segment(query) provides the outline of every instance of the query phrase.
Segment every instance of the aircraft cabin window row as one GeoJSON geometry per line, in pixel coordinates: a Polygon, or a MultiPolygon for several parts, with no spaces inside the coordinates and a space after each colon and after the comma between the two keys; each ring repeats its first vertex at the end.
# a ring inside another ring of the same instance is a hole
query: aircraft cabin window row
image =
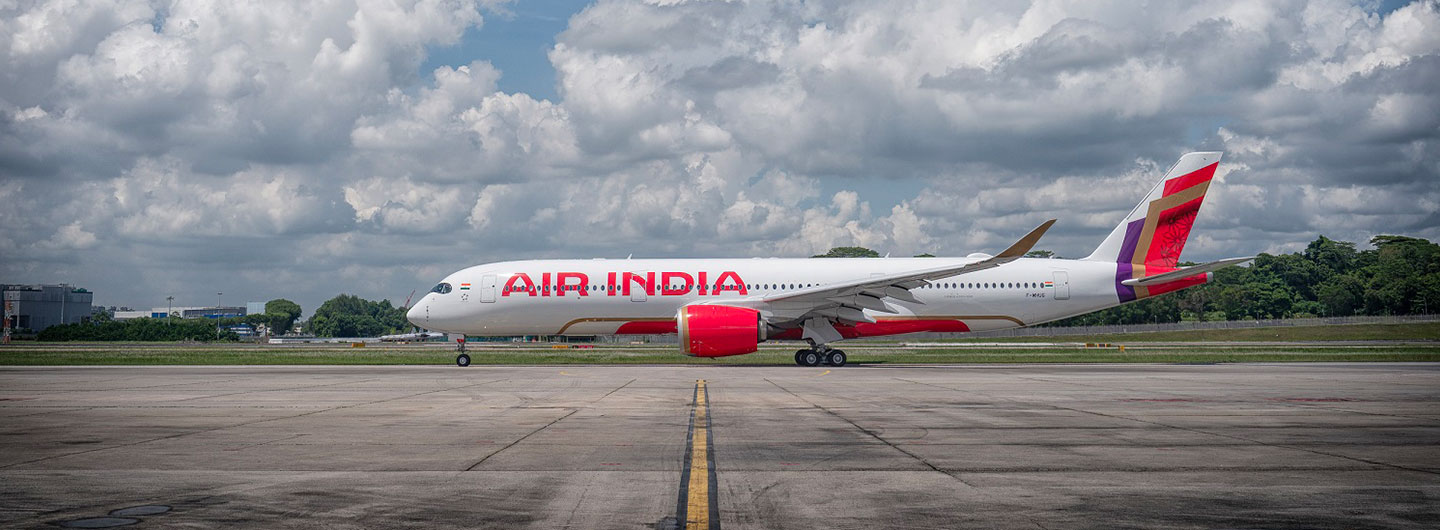
{"type": "MultiPolygon", "coordinates": [[[[993,282],[957,283],[943,282],[923,285],[919,289],[972,289],[1019,288],[1030,289],[1043,287],[1043,282],[993,282]]],[[[618,291],[623,288],[618,285],[575,285],[555,286],[553,291],[618,291]]],[[[743,287],[748,290],[793,290],[813,287],[817,284],[747,284],[743,287]]],[[[715,284],[707,286],[692,286],[692,288],[704,287],[714,291],[731,291],[738,290],[740,286],[715,284]]],[[[441,294],[449,294],[453,288],[450,283],[442,283],[435,286],[430,292],[441,294]]],[[[551,286],[546,285],[533,288],[534,292],[552,292],[551,286]]],[[[685,288],[683,284],[659,286],[664,289],[677,290],[685,288]]],[[[525,288],[505,288],[502,292],[524,292],[525,288]]]]}

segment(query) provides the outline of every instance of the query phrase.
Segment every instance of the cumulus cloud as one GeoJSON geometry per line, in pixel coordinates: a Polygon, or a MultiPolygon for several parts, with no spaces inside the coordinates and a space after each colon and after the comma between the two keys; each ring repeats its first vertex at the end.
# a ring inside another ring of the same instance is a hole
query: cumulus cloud
{"type": "Polygon", "coordinates": [[[421,72],[430,48],[456,44],[500,6],[469,0],[354,1],[279,3],[21,0],[0,5],[0,201],[15,207],[0,209],[0,272],[6,280],[90,282],[103,303],[151,304],[168,292],[228,291],[299,298],[308,308],[339,291],[395,298],[455,268],[487,260],[556,256],[810,255],[838,245],[862,245],[897,254],[995,252],[1046,218],[1061,219],[1042,245],[1072,257],[1087,253],[1180,154],[1188,150],[1219,149],[1227,153],[1186,257],[1198,259],[1295,248],[1318,234],[1359,241],[1386,231],[1440,238],[1440,92],[1440,5],[1423,0],[1386,12],[1340,0],[1152,2],[1016,2],[988,5],[944,1],[819,3],[602,0],[574,15],[547,55],[556,73],[558,101],[498,90],[502,72],[483,56],[421,72]]]}

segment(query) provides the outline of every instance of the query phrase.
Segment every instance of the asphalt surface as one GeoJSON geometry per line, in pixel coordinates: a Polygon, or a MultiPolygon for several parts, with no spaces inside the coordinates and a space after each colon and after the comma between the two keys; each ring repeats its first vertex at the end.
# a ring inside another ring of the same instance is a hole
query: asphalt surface
{"type": "Polygon", "coordinates": [[[674,526],[677,513],[708,511],[719,528],[1434,528],[1440,525],[1440,364],[1260,364],[1238,365],[851,366],[846,368],[569,366],[565,367],[89,367],[0,369],[0,527],[134,523],[127,528],[200,527],[307,528],[649,528],[674,526]],[[705,380],[703,414],[696,414],[697,380],[705,380]],[[687,483],[706,491],[704,499],[684,493],[687,483]],[[707,441],[703,452],[688,443],[693,438],[707,441]]]}

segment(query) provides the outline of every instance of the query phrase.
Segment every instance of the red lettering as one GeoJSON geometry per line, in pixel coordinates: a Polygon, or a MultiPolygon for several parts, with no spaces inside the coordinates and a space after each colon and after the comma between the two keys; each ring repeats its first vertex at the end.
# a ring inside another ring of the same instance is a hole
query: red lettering
{"type": "Polygon", "coordinates": [[[716,289],[714,294],[718,295],[721,291],[728,290],[737,291],[742,295],[748,294],[748,290],[738,274],[732,271],[726,271],[721,273],[716,283],[716,289]],[[727,280],[729,280],[733,283],[727,285],[727,280]]]}
{"type": "Polygon", "coordinates": [[[522,272],[512,275],[506,282],[502,296],[508,296],[513,292],[517,292],[516,284],[523,281],[524,287],[524,291],[529,295],[533,295],[535,285],[527,274],[522,272]]]}
{"type": "Polygon", "coordinates": [[[663,272],[661,275],[661,294],[667,296],[674,296],[688,294],[693,287],[694,281],[692,276],[683,272],[663,272]],[[677,286],[672,282],[677,279],[683,279],[683,284],[677,286]]]}
{"type": "MultiPolygon", "coordinates": [[[[657,273],[653,272],[638,273],[634,272],[608,272],[604,289],[607,296],[630,296],[632,288],[637,285],[649,296],[656,295],[657,291],[663,296],[682,296],[694,291],[701,295],[719,295],[724,291],[732,291],[742,295],[748,295],[748,289],[742,278],[735,271],[725,271],[718,274],[718,278],[712,284],[708,272],[691,273],[675,271],[657,273]]],[[[540,282],[534,282],[528,273],[518,272],[510,275],[503,287],[502,296],[523,292],[528,295],[551,296],[565,296],[565,291],[575,291],[580,296],[589,296],[590,277],[582,272],[546,272],[541,274],[540,282]]]]}
{"type": "Polygon", "coordinates": [[[623,275],[623,294],[629,296],[631,292],[631,287],[632,283],[639,283],[648,296],[652,296],[655,294],[654,285],[654,272],[646,272],[644,278],[632,272],[625,272],[623,275]]]}
{"type": "Polygon", "coordinates": [[[588,293],[584,286],[589,283],[588,276],[583,273],[575,272],[559,272],[557,275],[557,296],[564,296],[564,292],[568,290],[573,290],[577,291],[579,296],[588,296],[588,293]],[[568,280],[576,280],[573,284],[568,280]]]}
{"type": "Polygon", "coordinates": [[[645,289],[645,293],[650,297],[654,297],[655,293],[655,276],[654,272],[645,272],[644,278],[634,272],[625,272],[624,279],[626,297],[628,297],[631,288],[631,284],[639,284],[640,287],[645,289]]]}

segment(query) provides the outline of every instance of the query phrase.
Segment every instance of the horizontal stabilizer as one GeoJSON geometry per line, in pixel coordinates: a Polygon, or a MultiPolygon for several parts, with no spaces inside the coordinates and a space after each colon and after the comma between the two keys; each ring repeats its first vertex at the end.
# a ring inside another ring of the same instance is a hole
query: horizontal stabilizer
{"type": "Polygon", "coordinates": [[[1120,284],[1128,286],[1147,286],[1166,283],[1214,271],[1226,267],[1253,260],[1254,256],[1248,257],[1229,258],[1155,275],[1138,278],[1125,279],[1120,284]]]}

